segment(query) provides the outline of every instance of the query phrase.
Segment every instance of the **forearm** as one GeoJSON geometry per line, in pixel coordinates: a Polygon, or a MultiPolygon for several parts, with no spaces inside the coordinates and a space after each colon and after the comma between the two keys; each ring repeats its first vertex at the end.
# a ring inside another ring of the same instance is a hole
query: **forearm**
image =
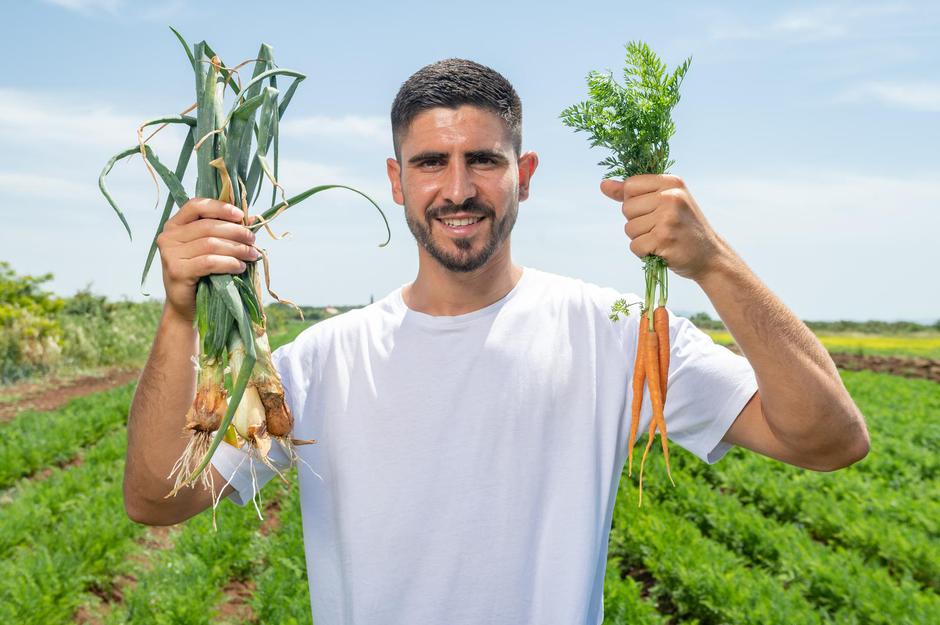
{"type": "Polygon", "coordinates": [[[759,388],[762,410],[769,427],[780,441],[789,447],[822,457],[852,456],[868,444],[868,435],[864,420],[847,391],[829,354],[809,328],[767,288],[722,239],[723,250],[707,273],[697,281],[706,294],[737,344],[754,369],[759,388]]]}
{"type": "Polygon", "coordinates": [[[191,323],[177,316],[165,307],[148,360],[140,377],[130,410],[128,421],[128,445],[124,481],[125,505],[129,515],[136,520],[149,523],[172,522],[173,509],[189,507],[190,500],[200,494],[198,489],[183,488],[173,499],[162,499],[173,488],[173,482],[166,477],[188,443],[184,434],[185,416],[195,396],[196,374],[192,359],[197,353],[197,334],[191,323]]]}

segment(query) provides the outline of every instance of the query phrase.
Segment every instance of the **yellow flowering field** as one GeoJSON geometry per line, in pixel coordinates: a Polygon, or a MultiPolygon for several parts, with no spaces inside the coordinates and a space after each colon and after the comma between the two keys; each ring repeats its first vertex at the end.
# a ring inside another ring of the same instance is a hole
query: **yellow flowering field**
{"type": "MultiPolygon", "coordinates": [[[[830,352],[844,352],[871,355],[885,355],[919,357],[940,359],[940,333],[915,333],[900,335],[877,335],[858,333],[840,333],[836,334],[819,334],[819,339],[830,352]]],[[[734,342],[728,331],[705,330],[718,344],[729,344],[734,342]]]]}

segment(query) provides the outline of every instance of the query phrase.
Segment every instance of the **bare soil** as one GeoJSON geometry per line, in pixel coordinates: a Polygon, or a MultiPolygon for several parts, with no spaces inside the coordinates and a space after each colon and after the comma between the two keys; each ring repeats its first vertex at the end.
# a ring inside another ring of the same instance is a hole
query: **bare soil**
{"type": "MultiPolygon", "coordinates": [[[[924,358],[891,356],[867,355],[849,353],[831,352],[829,353],[837,367],[853,371],[868,370],[881,373],[886,373],[903,377],[919,379],[925,379],[940,383],[940,360],[924,358]]],[[[741,353],[736,344],[725,345],[737,354],[741,353]]]]}
{"type": "Polygon", "coordinates": [[[846,353],[834,353],[830,355],[838,367],[852,371],[867,370],[892,374],[905,377],[926,379],[940,383],[940,360],[921,358],[886,356],[862,355],[846,353]]]}
{"type": "Polygon", "coordinates": [[[0,422],[10,420],[19,412],[29,409],[43,411],[53,410],[60,407],[72,398],[110,389],[137,380],[141,370],[135,368],[117,368],[106,369],[99,374],[73,378],[54,378],[38,381],[17,383],[0,389],[0,422]],[[10,397],[12,401],[1,401],[10,397]]]}
{"type": "Polygon", "coordinates": [[[219,606],[219,618],[225,621],[242,622],[252,622],[255,618],[254,613],[249,603],[256,589],[255,582],[251,580],[230,580],[223,589],[224,600],[219,606]]]}

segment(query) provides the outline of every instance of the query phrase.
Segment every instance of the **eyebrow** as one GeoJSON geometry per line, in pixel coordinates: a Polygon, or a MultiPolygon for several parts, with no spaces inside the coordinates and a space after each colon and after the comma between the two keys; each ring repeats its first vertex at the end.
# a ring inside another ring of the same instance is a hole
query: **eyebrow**
{"type": "MultiPolygon", "coordinates": [[[[497,162],[505,163],[507,159],[500,153],[492,150],[484,149],[479,150],[475,150],[464,153],[465,157],[470,158],[478,158],[482,157],[489,158],[497,162]]],[[[409,164],[415,164],[427,160],[436,159],[443,160],[447,158],[448,154],[444,152],[434,151],[424,151],[412,157],[408,161],[409,164]]]]}

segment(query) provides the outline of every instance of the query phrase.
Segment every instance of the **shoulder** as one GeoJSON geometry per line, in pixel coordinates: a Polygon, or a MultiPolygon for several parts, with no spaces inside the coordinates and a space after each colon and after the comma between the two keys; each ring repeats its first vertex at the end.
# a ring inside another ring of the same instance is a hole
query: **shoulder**
{"type": "Polygon", "coordinates": [[[304,330],[292,341],[278,348],[286,353],[290,352],[293,357],[302,357],[306,354],[323,353],[342,345],[347,345],[372,333],[381,332],[381,328],[397,322],[394,307],[390,300],[394,296],[394,292],[387,297],[360,308],[354,308],[316,322],[304,330]]]}
{"type": "Polygon", "coordinates": [[[619,299],[625,299],[628,303],[641,302],[642,298],[631,292],[622,292],[612,287],[600,285],[580,278],[562,275],[540,270],[534,270],[537,280],[547,297],[573,308],[580,308],[582,312],[603,313],[604,318],[608,316],[612,305],[619,299]]]}

